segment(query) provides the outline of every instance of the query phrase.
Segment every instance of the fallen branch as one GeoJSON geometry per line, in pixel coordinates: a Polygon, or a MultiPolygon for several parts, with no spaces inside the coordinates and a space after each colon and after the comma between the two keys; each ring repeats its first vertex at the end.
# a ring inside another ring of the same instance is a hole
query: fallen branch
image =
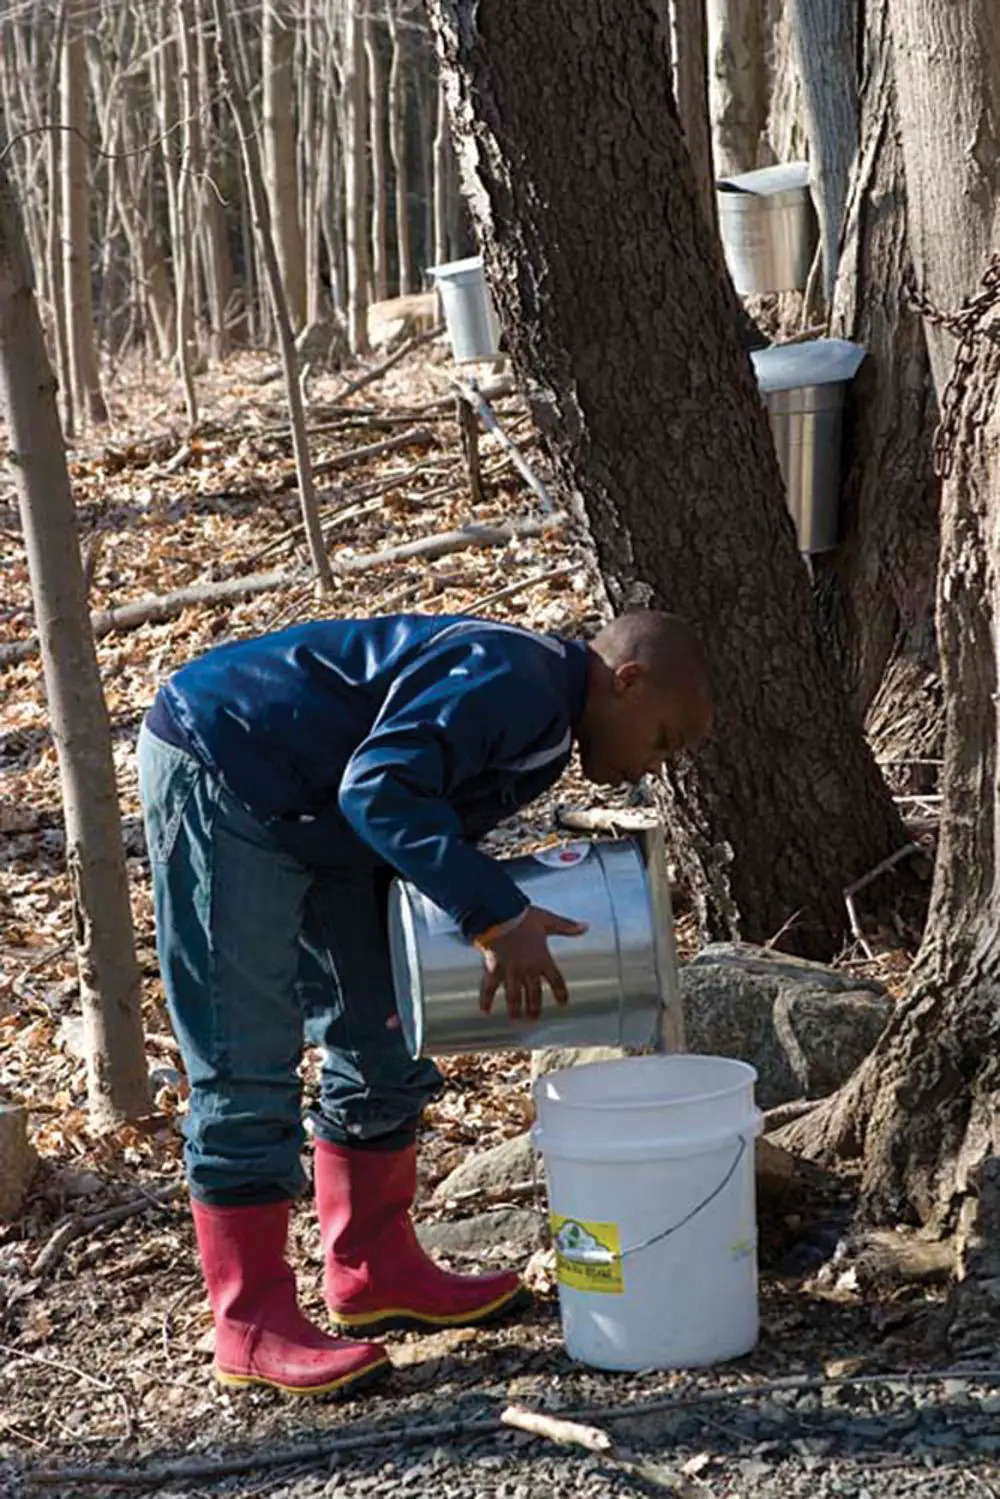
{"type": "Polygon", "coordinates": [[[500,425],[482,390],[475,385],[454,378],[453,383],[462,398],[471,405],[488,431],[494,434],[508,451],[517,468],[547,511],[553,511],[553,503],[544,484],[534,472],[513,440],[500,425]]]}
{"type": "MultiPolygon", "coordinates": [[[[313,465],[314,475],[319,476],[338,471],[375,457],[420,444],[429,444],[435,440],[435,434],[427,427],[418,426],[379,442],[358,447],[313,465]]],[[[269,493],[283,492],[295,487],[298,477],[293,473],[286,475],[273,486],[269,493]]]]}
{"type": "MultiPolygon", "coordinates": [[[[307,576],[302,569],[271,572],[197,585],[160,596],[138,600],[130,604],[91,615],[91,627],[96,640],[112,633],[125,633],[148,623],[161,623],[177,616],[189,607],[234,601],[292,585],[307,576]]],[[[36,636],[0,645],[0,667],[32,659],[38,654],[39,646],[36,636]]]]}
{"type": "Polygon", "coordinates": [[[439,337],[445,329],[442,322],[431,329],[415,335],[405,342],[391,355],[377,366],[349,383],[334,396],[334,403],[338,404],[379,380],[391,369],[415,349],[439,337]]]}
{"type": "Polygon", "coordinates": [[[437,534],[411,542],[355,557],[337,559],[335,570],[345,572],[365,571],[387,562],[394,562],[420,557],[430,560],[469,548],[503,546],[515,539],[540,535],[560,527],[568,519],[564,513],[552,513],[543,518],[527,518],[500,525],[472,523],[452,531],[437,534]]]}
{"type": "MultiPolygon", "coordinates": [[[[490,1416],[476,1420],[458,1419],[417,1426],[394,1424],[281,1448],[267,1447],[232,1457],[191,1459],[151,1464],[144,1468],[104,1468],[98,1467],[22,1470],[22,1476],[36,1485],[97,1484],[116,1483],[128,1488],[151,1488],[180,1480],[209,1479],[301,1463],[322,1462],[333,1456],[401,1443],[415,1445],[454,1439],[472,1440],[500,1433],[505,1428],[501,1418],[490,1416]]],[[[957,1383],[1000,1385],[1000,1367],[817,1377],[791,1376],[757,1384],[734,1384],[605,1407],[597,1405],[549,1413],[559,1419],[576,1422],[631,1420],[649,1415],[789,1393],[805,1393],[834,1388],[898,1385],[909,1387],[953,1381],[957,1383]]]]}
{"type": "Polygon", "coordinates": [[[499,1419],[502,1424],[555,1442],[559,1444],[580,1446],[591,1452],[607,1452],[611,1446],[611,1437],[599,1428],[517,1406],[509,1406],[501,1414],[499,1419]]]}
{"type": "Polygon", "coordinates": [[[479,598],[469,606],[468,612],[473,614],[486,607],[507,599],[542,582],[548,581],[579,571],[579,566],[575,563],[570,563],[529,576],[503,588],[479,598]]]}
{"type": "Polygon", "coordinates": [[[58,1226],[31,1266],[31,1276],[41,1278],[52,1272],[70,1243],[99,1227],[120,1223],[151,1208],[161,1208],[173,1201],[185,1190],[180,1183],[175,1183],[154,1193],[145,1193],[140,1197],[91,1215],[74,1215],[58,1226]]]}

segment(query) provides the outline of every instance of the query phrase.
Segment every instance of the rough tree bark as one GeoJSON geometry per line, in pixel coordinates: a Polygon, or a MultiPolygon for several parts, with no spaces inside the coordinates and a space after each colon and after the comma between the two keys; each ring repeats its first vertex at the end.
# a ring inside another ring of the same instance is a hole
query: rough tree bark
{"type": "MultiPolygon", "coordinates": [[[[1000,826],[998,685],[1000,681],[997,626],[1000,619],[1000,412],[995,399],[1000,370],[1000,264],[996,264],[968,349],[977,367],[954,395],[951,471],[943,486],[941,551],[937,617],[946,713],[944,800],[935,883],[927,929],[910,996],[897,1010],[872,1055],[837,1096],[784,1132],[787,1141],[815,1158],[862,1157],[865,1210],[877,1221],[916,1221],[942,1233],[959,1227],[968,1269],[990,1248],[980,1241],[979,1192],[988,1179],[995,1207],[995,1167],[1000,1148],[1000,826]]],[[[1000,1240],[992,1238],[992,1276],[999,1274],[1000,1240]]]]}
{"type": "Polygon", "coordinates": [[[89,1111],[100,1127],[149,1113],[150,1100],[142,1031],[140,978],[135,952],[109,723],[89,620],[73,504],[55,396],[55,383],[46,355],[19,210],[0,159],[0,403],[17,491],[28,559],[35,616],[41,643],[51,730],[58,757],[73,900],[74,932],[86,1045],[89,1111]]]}
{"type": "Polygon", "coordinates": [[[941,723],[933,623],[935,575],[939,537],[939,487],[931,468],[930,444],[936,414],[923,326],[905,291],[912,267],[908,241],[908,191],[901,149],[891,40],[885,7],[866,7],[860,106],[860,145],[849,191],[831,332],[863,344],[869,354],[851,389],[850,462],[843,489],[844,543],[835,553],[816,560],[817,594],[822,617],[858,715],[866,715],[878,750],[932,755],[941,723]]]}
{"type": "MultiPolygon", "coordinates": [[[[869,1059],[841,1092],[792,1129],[792,1142],[815,1157],[860,1156],[865,1208],[876,1220],[914,1220],[942,1233],[958,1228],[961,1267],[995,1282],[1000,1274],[1000,1112],[1000,879],[998,761],[998,581],[1000,574],[1000,419],[995,397],[1000,368],[1000,262],[994,258],[983,290],[963,319],[952,384],[945,389],[939,438],[942,471],[941,540],[936,618],[945,706],[944,798],[934,892],[912,990],[869,1059]]],[[[889,14],[897,55],[903,150],[908,182],[908,235],[923,287],[959,301],[973,290],[957,278],[988,251],[1000,249],[995,213],[996,141],[992,140],[1000,82],[999,19],[990,0],[940,12],[920,0],[893,0],[889,14]],[[935,129],[929,129],[929,101],[904,100],[903,93],[926,82],[933,59],[935,129]]],[[[936,379],[944,378],[947,344],[934,323],[936,379]]]]}
{"type": "Polygon", "coordinates": [[[563,483],[583,501],[612,605],[654,602],[687,616],[707,642],[717,699],[717,730],[711,746],[670,773],[668,799],[673,831],[709,931],[765,941],[784,929],[784,945],[826,955],[838,945],[844,925],[843,888],[905,841],[890,799],[820,643],[764,412],[738,332],[738,306],[699,208],[664,64],[664,6],[656,0],[566,0],[544,13],[525,0],[434,0],[429,7],[438,37],[464,179],[515,366],[563,483]],[[546,43],[554,23],[561,41],[556,52],[546,43]]]}
{"type": "Polygon", "coordinates": [[[717,177],[735,175],[763,164],[760,153],[768,116],[768,86],[765,40],[765,20],[766,0],[707,0],[707,21],[709,98],[714,166],[717,177]]]}
{"type": "Polygon", "coordinates": [[[717,232],[717,213],[708,91],[708,44],[705,0],[672,0],[673,18],[674,85],[678,109],[699,195],[708,224],[717,232]]]}
{"type": "MultiPolygon", "coordinates": [[[[919,289],[940,311],[954,312],[977,285],[996,237],[1000,200],[1000,9],[988,0],[941,6],[934,0],[889,0],[888,9],[894,44],[902,145],[908,183],[909,241],[919,289]]],[[[940,399],[951,365],[955,341],[945,329],[930,323],[926,331],[936,390],[940,399]]]]}
{"type": "Polygon", "coordinates": [[[802,88],[810,151],[812,190],[818,213],[823,261],[823,289],[826,308],[831,304],[837,272],[839,238],[858,139],[857,25],[859,20],[857,0],[789,0],[790,29],[802,88]]]}

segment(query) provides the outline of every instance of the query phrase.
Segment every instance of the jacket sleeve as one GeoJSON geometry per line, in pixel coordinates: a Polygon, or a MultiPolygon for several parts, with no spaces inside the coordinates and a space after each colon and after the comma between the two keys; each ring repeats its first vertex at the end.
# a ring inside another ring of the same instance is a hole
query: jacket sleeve
{"type": "Polygon", "coordinates": [[[500,864],[466,841],[449,796],[460,783],[559,733],[559,708],[550,692],[538,692],[506,662],[491,663],[467,645],[431,655],[395,683],[374,726],[347,764],[339,794],[340,809],[356,833],[386,861],[452,917],[468,938],[517,915],[529,903],[500,864]]]}

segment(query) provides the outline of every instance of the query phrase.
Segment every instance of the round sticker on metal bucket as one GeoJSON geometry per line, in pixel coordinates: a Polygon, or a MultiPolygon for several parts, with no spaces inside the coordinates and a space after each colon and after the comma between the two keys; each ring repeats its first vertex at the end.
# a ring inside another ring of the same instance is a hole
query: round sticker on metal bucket
{"type": "Polygon", "coordinates": [[[579,864],[591,853],[591,845],[586,843],[575,844],[552,847],[535,852],[533,856],[536,861],[547,867],[560,868],[569,868],[579,864]]]}

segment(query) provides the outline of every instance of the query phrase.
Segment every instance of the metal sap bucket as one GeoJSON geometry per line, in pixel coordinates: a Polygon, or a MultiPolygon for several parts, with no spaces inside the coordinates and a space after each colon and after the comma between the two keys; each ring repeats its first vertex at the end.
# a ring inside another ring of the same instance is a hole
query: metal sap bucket
{"type": "Polygon", "coordinates": [[[543,1012],[537,1020],[509,1021],[502,990],[488,1016],[477,1008],[483,958],[445,913],[412,885],[395,879],[389,897],[389,939],[397,1008],[408,1051],[414,1057],[465,1052],[599,1045],[646,1046],[671,1051],[683,1050],[683,1028],[666,863],[661,830],[652,828],[638,837],[604,842],[564,844],[506,862],[517,885],[533,903],[589,923],[589,931],[580,938],[550,938],[551,950],[569,986],[569,1005],[557,1007],[543,984],[543,1012]]]}
{"type": "Polygon", "coordinates": [[[482,258],[476,256],[461,260],[428,267],[427,274],[433,277],[440,296],[453,356],[456,362],[491,360],[499,355],[500,326],[485,277],[482,258]]]}
{"type": "Polygon", "coordinates": [[[738,294],[771,293],[805,289],[818,241],[818,220],[809,187],[809,162],[792,162],[717,180],[716,184],[720,231],[727,264],[738,294]]]}
{"type": "Polygon", "coordinates": [[[845,390],[865,357],[864,347],[844,340],[827,339],[755,351],[750,355],[768,414],[778,460],[785,483],[788,506],[796,526],[800,552],[814,554],[835,548],[839,540],[842,419],[845,390]]]}

